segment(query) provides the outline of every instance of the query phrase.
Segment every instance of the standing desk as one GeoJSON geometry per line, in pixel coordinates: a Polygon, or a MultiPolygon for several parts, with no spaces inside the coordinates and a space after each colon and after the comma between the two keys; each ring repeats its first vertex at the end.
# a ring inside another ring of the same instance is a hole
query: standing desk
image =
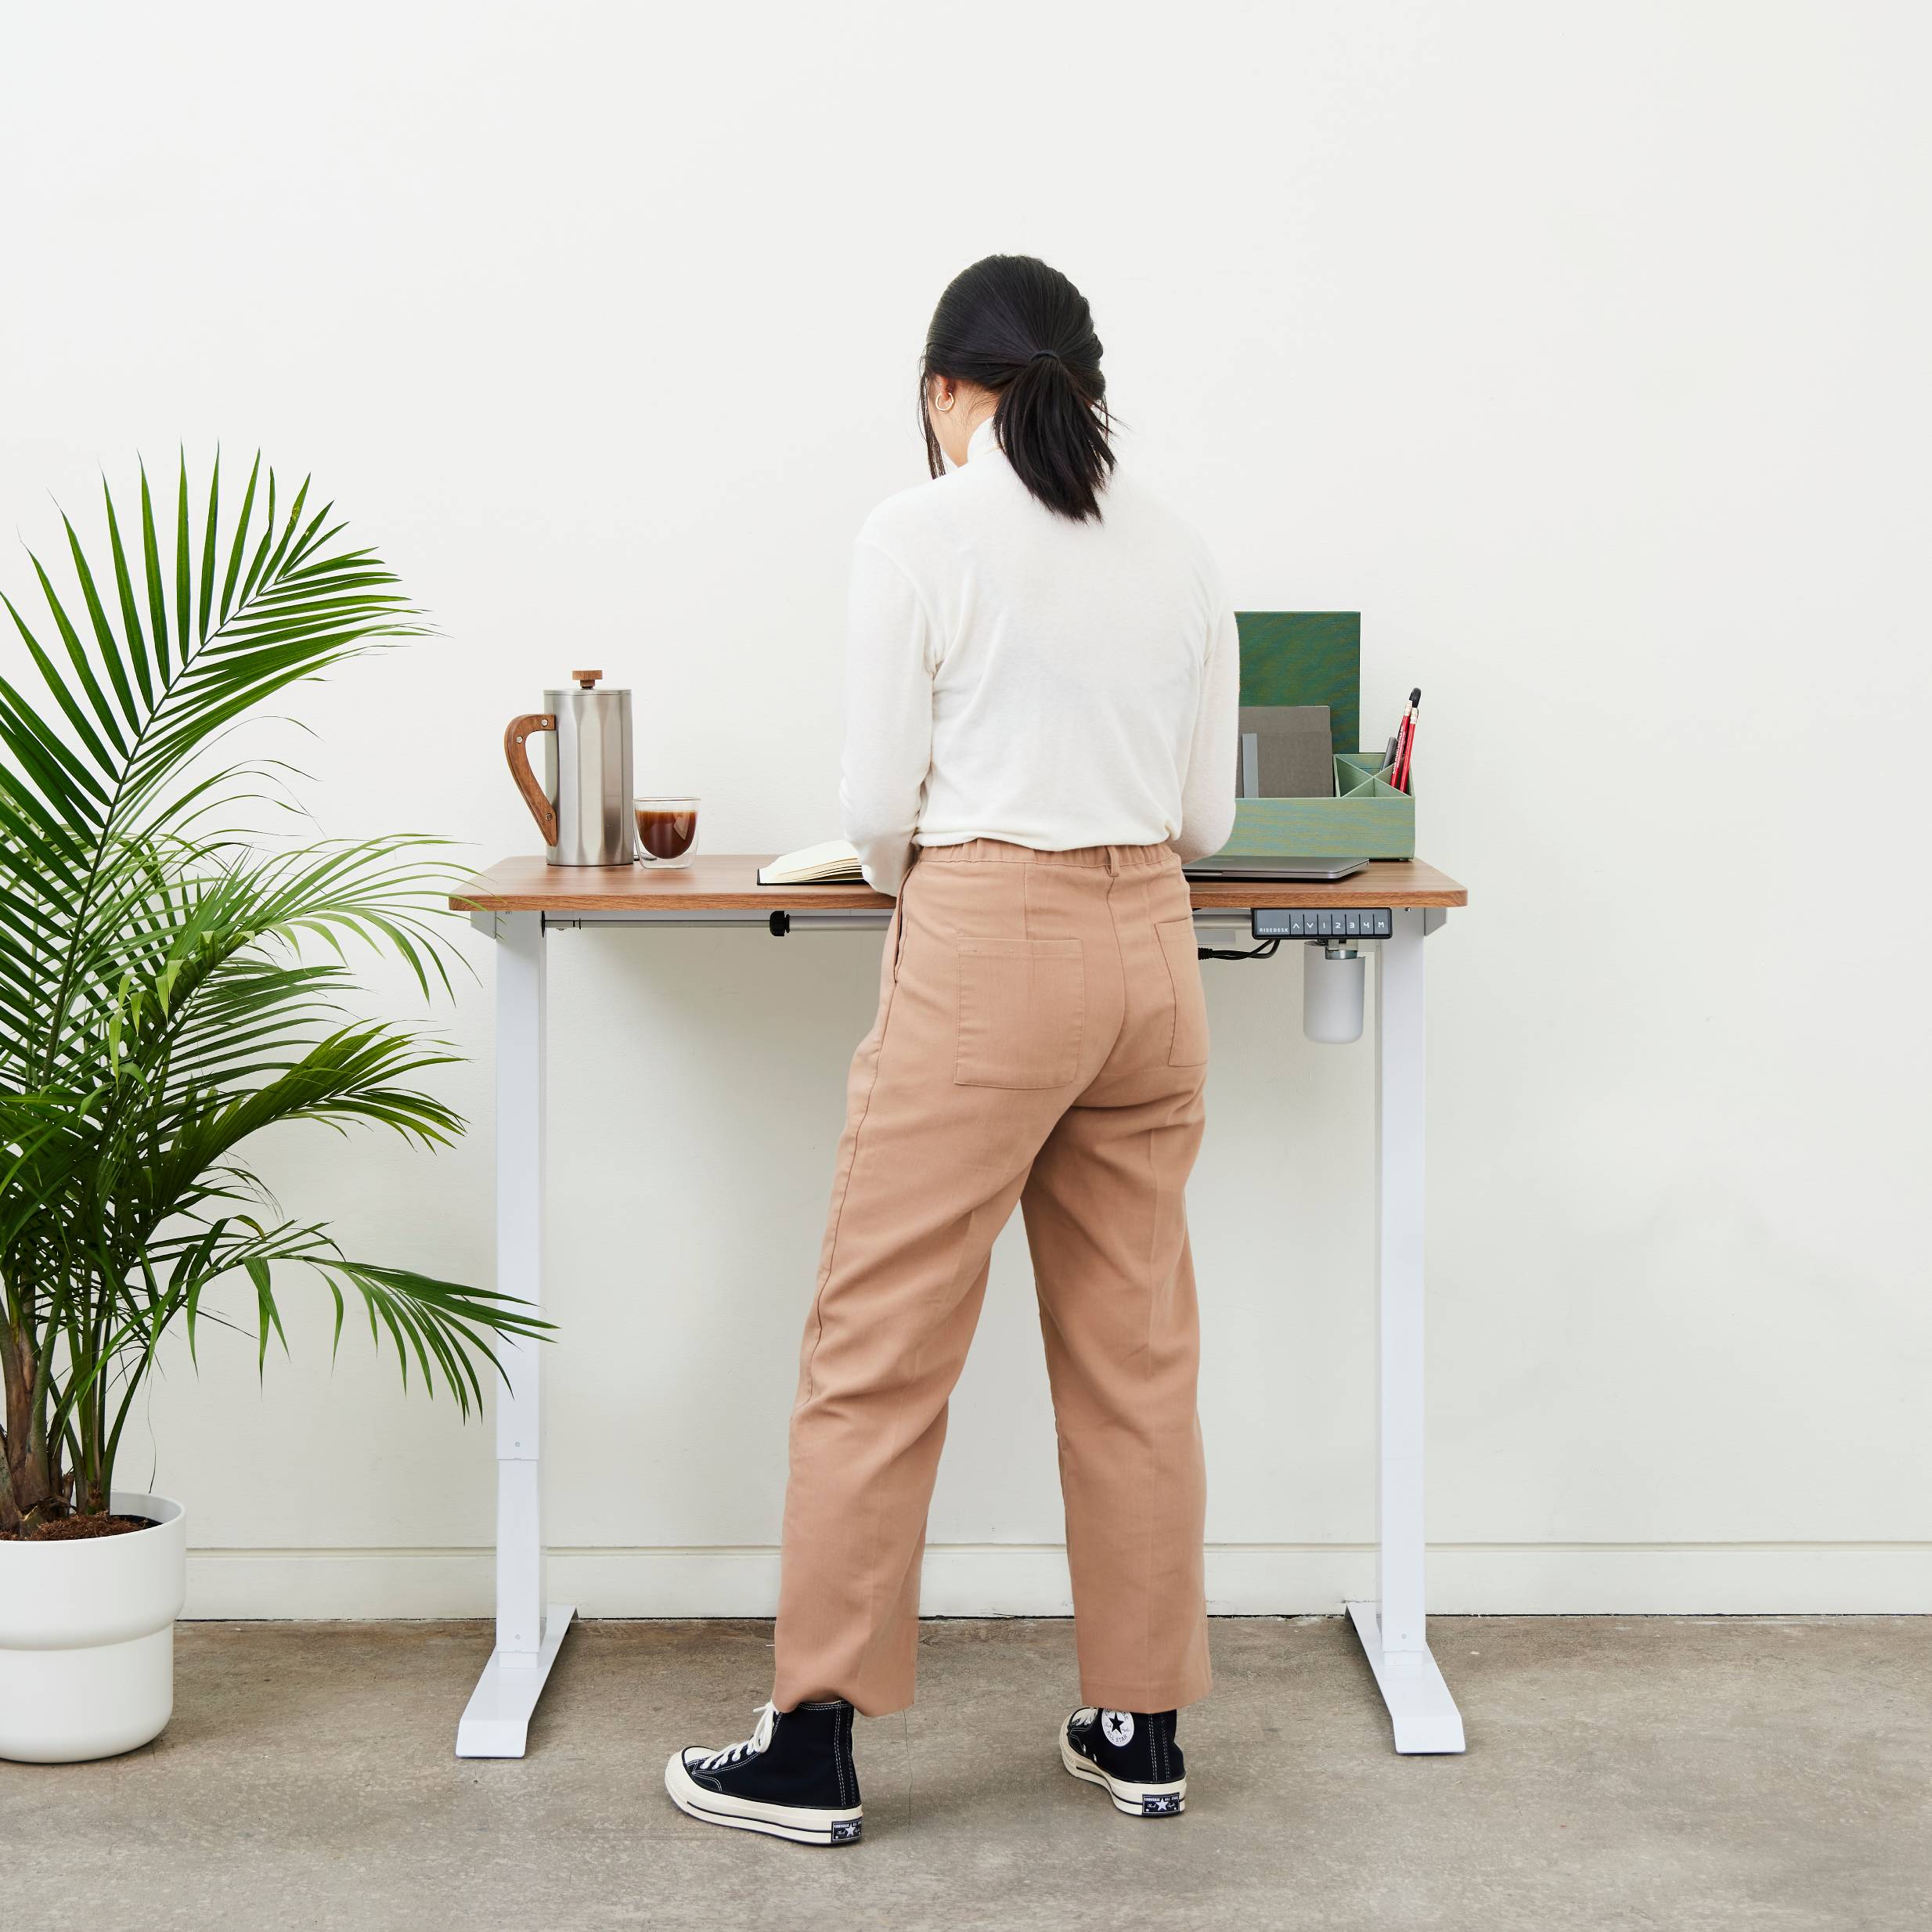
{"type": "MultiPolygon", "coordinates": [[[[1194,882],[1191,890],[1198,929],[1245,927],[1254,910],[1389,910],[1388,936],[1350,941],[1379,955],[1375,993],[1379,1399],[1377,1595],[1346,1604],[1390,1716],[1397,1753],[1458,1753],[1465,1748],[1460,1715],[1427,1645],[1425,1602],[1423,1275],[1425,1062],[1424,941],[1468,896],[1458,883],[1420,862],[1382,862],[1339,883],[1194,882]]],[[[540,857],[507,859],[465,884],[449,902],[496,941],[496,1287],[540,1311],[542,1304],[546,940],[551,931],[589,926],[726,927],[771,933],[886,926],[892,903],[863,885],[760,888],[752,856],[702,856],[685,869],[552,867],[540,857]]],[[[498,1472],[495,1646],[458,1726],[460,1757],[521,1757],[530,1721],[575,1610],[546,1600],[541,1476],[542,1343],[510,1339],[499,1346],[505,1378],[496,1414],[498,1472]]]]}

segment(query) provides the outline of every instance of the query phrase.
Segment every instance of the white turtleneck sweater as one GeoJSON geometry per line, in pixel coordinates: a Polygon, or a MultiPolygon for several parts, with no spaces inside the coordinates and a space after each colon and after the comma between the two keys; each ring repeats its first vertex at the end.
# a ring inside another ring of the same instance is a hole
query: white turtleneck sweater
{"type": "Polygon", "coordinates": [[[1128,476],[1116,472],[1102,494],[1101,521],[1072,522],[1033,499],[1006,460],[989,420],[975,431],[964,466],[885,500],[866,521],[856,546],[851,589],[842,809],[845,830],[875,889],[896,896],[915,848],[993,838],[1041,850],[1169,842],[1184,860],[1203,857],[1224,845],[1233,824],[1239,672],[1236,625],[1212,561],[1195,532],[1128,476]]]}

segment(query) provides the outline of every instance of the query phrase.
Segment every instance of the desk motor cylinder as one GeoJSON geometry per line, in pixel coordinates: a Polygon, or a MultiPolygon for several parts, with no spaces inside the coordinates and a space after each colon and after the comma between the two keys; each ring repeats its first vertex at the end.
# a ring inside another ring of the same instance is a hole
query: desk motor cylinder
{"type": "Polygon", "coordinates": [[[1321,1043],[1349,1043],[1361,1039],[1364,1028],[1365,960],[1357,950],[1345,947],[1332,949],[1319,941],[1304,946],[1303,1030],[1308,1040],[1321,1043]]]}

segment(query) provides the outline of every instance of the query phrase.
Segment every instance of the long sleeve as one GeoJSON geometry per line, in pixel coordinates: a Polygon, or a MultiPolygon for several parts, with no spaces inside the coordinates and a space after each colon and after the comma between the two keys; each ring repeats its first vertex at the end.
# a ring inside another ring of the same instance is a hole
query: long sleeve
{"type": "Polygon", "coordinates": [[[931,759],[936,641],[921,598],[904,571],[876,543],[862,535],[855,550],[850,588],[845,687],[845,733],[840,793],[842,829],[860,856],[865,878],[878,891],[896,896],[908,867],[931,759]]]}
{"type": "Polygon", "coordinates": [[[1220,851],[1227,843],[1234,827],[1240,673],[1238,631],[1233,611],[1224,607],[1217,622],[1206,665],[1183,787],[1180,829],[1170,842],[1184,862],[1194,862],[1220,851]]]}

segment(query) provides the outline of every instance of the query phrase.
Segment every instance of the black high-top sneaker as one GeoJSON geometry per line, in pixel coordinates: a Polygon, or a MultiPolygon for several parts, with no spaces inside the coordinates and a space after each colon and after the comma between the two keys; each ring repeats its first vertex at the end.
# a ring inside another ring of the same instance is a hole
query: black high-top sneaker
{"type": "Polygon", "coordinates": [[[752,1737],[719,1750],[687,1746],[669,1758],[664,1775],[666,1793],[681,1811],[704,1822],[806,1844],[825,1845],[856,1842],[862,1833],[862,1803],[852,1751],[854,1710],[850,1703],[837,1700],[801,1704],[791,1712],[780,1712],[769,1702],[761,1708],[752,1737]]]}
{"type": "Polygon", "coordinates": [[[1083,1707],[1072,1713],[1060,1736],[1063,1766],[1073,1776],[1105,1787],[1116,1809],[1131,1817],[1177,1816],[1185,1809],[1186,1779],[1184,1754],[1175,1739],[1178,1713],[1173,1710],[1150,1714],[1083,1707]]]}

